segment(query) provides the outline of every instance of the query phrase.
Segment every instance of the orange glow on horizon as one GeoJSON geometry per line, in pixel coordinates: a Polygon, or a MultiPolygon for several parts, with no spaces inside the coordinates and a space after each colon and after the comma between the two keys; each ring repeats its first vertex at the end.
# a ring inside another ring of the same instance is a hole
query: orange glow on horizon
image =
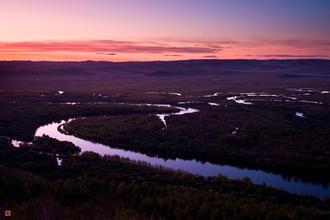
{"type": "Polygon", "coordinates": [[[15,42],[0,42],[0,60],[29,60],[38,61],[42,60],[57,61],[81,61],[86,60],[109,61],[141,61],[164,60],[203,59],[268,59],[317,58],[328,59],[330,56],[329,52],[330,46],[329,41],[284,40],[280,41],[271,40],[239,41],[199,41],[185,40],[131,41],[99,40],[91,40],[87,41],[37,41],[15,42]]]}
{"type": "Polygon", "coordinates": [[[100,0],[1,0],[0,15],[0,60],[109,60],[113,61],[150,60],[173,60],[211,58],[225,59],[320,58],[328,59],[330,55],[329,2],[325,1],[296,1],[273,0],[263,1],[252,0],[253,4],[246,0],[228,1],[177,1],[173,0],[159,1],[123,0],[118,1],[100,0]]]}

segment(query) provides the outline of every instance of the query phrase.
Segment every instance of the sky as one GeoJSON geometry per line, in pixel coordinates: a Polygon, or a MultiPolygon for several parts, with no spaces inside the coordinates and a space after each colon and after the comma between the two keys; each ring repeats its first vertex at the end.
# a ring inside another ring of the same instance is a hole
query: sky
{"type": "Polygon", "coordinates": [[[315,58],[330,59],[330,0],[325,0],[0,0],[0,60],[98,60],[121,61],[168,60],[199,59],[292,59],[315,58]]]}

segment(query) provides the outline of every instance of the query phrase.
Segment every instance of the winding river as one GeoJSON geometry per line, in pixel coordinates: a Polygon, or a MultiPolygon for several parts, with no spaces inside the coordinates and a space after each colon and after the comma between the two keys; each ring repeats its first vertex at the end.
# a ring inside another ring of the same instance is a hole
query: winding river
{"type": "MultiPolygon", "coordinates": [[[[259,170],[242,168],[228,165],[220,165],[207,162],[203,162],[196,160],[184,160],[179,158],[175,159],[164,159],[160,157],[154,157],[141,153],[120,149],[86,140],[70,135],[65,134],[58,131],[58,127],[63,126],[63,124],[68,122],[68,120],[64,121],[51,123],[40,127],[36,131],[35,136],[47,135],[58,140],[71,142],[81,148],[81,152],[91,151],[103,155],[116,155],[133,160],[146,162],[153,166],[160,166],[171,169],[184,171],[200,175],[206,177],[210,176],[223,175],[231,179],[237,179],[245,177],[249,177],[254,184],[265,184],[269,186],[287,191],[292,193],[304,195],[312,195],[322,199],[330,197],[330,187],[319,184],[314,184],[295,179],[287,179],[280,175],[259,170]]],[[[171,115],[182,115],[196,112],[196,109],[176,107],[180,111],[176,113],[156,115],[161,119],[166,127],[165,117],[169,117],[171,115]]]]}

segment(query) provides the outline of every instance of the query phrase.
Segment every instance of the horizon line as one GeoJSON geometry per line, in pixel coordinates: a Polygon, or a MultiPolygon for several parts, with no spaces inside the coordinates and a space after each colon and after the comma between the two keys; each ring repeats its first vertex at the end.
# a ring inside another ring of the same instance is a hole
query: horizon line
{"type": "Polygon", "coordinates": [[[330,58],[288,58],[284,59],[282,58],[262,59],[250,58],[252,59],[246,58],[236,58],[238,59],[232,58],[212,59],[208,59],[203,58],[199,59],[188,59],[168,60],[135,60],[121,61],[101,60],[88,60],[90,59],[84,60],[14,60],[16,59],[10,60],[0,60],[0,62],[33,62],[35,63],[40,62],[44,62],[61,63],[59,62],[65,63],[65,62],[69,63],[74,63],[93,62],[99,62],[118,63],[141,62],[170,62],[191,61],[291,61],[298,60],[296,61],[311,60],[330,61],[330,58]]]}

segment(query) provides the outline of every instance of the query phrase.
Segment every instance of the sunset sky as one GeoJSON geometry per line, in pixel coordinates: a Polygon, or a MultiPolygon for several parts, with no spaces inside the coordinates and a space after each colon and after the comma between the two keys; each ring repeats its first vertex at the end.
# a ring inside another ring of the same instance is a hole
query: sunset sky
{"type": "Polygon", "coordinates": [[[302,58],[321,58],[330,59],[330,1],[326,0],[0,0],[0,60],[101,60],[118,61],[141,60],[167,60],[211,58],[226,59],[279,59],[302,58]]]}

